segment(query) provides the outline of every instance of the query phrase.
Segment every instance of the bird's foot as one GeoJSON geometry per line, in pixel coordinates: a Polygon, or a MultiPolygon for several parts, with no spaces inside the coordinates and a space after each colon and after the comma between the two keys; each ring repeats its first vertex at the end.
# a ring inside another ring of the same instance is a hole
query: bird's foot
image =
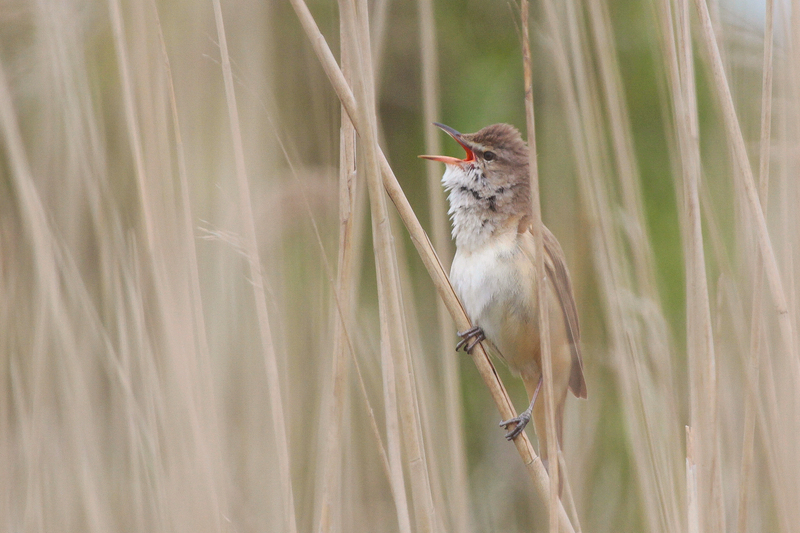
{"type": "Polygon", "coordinates": [[[499,426],[506,428],[512,424],[517,424],[515,428],[508,432],[505,436],[506,439],[510,441],[516,438],[524,429],[531,419],[532,411],[536,401],[543,382],[543,376],[540,374],[537,386],[535,390],[531,401],[528,408],[518,416],[509,420],[501,422],[499,426]]]}
{"type": "Polygon", "coordinates": [[[515,424],[517,425],[504,436],[507,440],[511,441],[521,434],[531,419],[531,415],[532,409],[527,409],[518,416],[505,421],[500,422],[499,426],[508,429],[509,425],[515,424]]]}
{"type": "Polygon", "coordinates": [[[486,338],[483,330],[479,326],[475,326],[463,332],[458,332],[458,336],[462,339],[456,346],[455,350],[458,351],[463,347],[467,353],[471,354],[472,351],[477,344],[486,338]]]}

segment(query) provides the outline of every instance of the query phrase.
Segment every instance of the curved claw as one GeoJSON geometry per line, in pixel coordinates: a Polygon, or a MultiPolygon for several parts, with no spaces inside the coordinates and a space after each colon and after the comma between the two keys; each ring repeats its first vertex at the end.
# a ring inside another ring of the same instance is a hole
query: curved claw
{"type": "Polygon", "coordinates": [[[510,441],[514,439],[521,434],[531,419],[531,414],[526,410],[518,416],[508,420],[500,422],[499,426],[508,429],[508,426],[512,424],[516,424],[516,427],[509,431],[505,436],[506,439],[510,441]]]}
{"type": "Polygon", "coordinates": [[[458,336],[462,338],[456,346],[455,350],[458,351],[463,347],[465,347],[465,351],[471,355],[471,352],[477,344],[486,338],[482,329],[478,326],[474,326],[468,330],[462,332],[458,332],[458,336]]]}

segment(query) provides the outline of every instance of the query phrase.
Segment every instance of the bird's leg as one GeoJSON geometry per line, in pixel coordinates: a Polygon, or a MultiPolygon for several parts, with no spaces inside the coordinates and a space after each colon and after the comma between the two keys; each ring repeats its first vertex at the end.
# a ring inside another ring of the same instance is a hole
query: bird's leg
{"type": "Polygon", "coordinates": [[[500,423],[499,425],[507,429],[510,424],[517,424],[516,427],[509,431],[505,436],[506,439],[510,441],[516,438],[524,429],[531,419],[532,411],[542,385],[543,379],[541,375],[529,406],[525,411],[518,416],[500,423]]]}
{"type": "Polygon", "coordinates": [[[482,329],[478,326],[475,326],[463,332],[458,332],[458,336],[462,338],[456,346],[455,350],[458,351],[463,347],[465,347],[465,351],[471,355],[471,352],[478,343],[485,339],[485,335],[482,329]]]}

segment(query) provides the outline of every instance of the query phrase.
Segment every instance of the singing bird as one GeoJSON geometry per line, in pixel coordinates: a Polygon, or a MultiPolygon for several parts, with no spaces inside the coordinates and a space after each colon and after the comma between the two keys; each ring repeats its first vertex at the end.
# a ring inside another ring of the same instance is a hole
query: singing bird
{"type": "MultiPolygon", "coordinates": [[[[484,338],[493,352],[506,362],[510,369],[523,379],[530,402],[529,408],[517,417],[500,423],[506,428],[516,422],[516,427],[505,435],[510,441],[522,433],[532,414],[543,465],[548,466],[548,456],[544,402],[535,402],[543,380],[536,292],[535,262],[536,250],[533,237],[528,148],[517,129],[507,124],[493,124],[471,134],[462,134],[450,127],[435,123],[462,146],[466,153],[466,158],[424,155],[419,157],[445,163],[446,167],[442,182],[447,191],[456,249],[449,278],[475,328],[458,334],[463,338],[456,348],[464,347],[469,352],[484,338]]],[[[549,299],[549,325],[557,440],[561,447],[563,414],[568,388],[577,398],[587,398],[587,392],[579,343],[580,335],[576,305],[563,250],[553,234],[543,226],[544,260],[547,283],[539,291],[549,299]]]]}

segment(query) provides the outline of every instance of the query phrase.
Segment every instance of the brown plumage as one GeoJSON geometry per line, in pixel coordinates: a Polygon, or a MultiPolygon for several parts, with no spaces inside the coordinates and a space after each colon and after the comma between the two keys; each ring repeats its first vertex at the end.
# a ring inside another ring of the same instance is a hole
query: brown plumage
{"type": "MultiPolygon", "coordinates": [[[[449,194],[450,211],[457,250],[451,270],[451,281],[475,327],[463,335],[469,349],[478,340],[485,338],[491,350],[505,361],[511,369],[522,377],[531,403],[530,408],[504,425],[518,424],[506,436],[511,440],[520,433],[532,416],[539,441],[540,454],[545,466],[549,456],[546,437],[544,402],[535,400],[542,373],[534,267],[536,251],[531,225],[531,204],[528,150],[517,129],[507,123],[488,126],[473,134],[461,134],[449,127],[436,124],[458,141],[468,154],[464,159],[442,156],[420,156],[446,163],[447,167],[442,181],[449,194]]],[[[563,251],[553,234],[544,227],[543,238],[547,284],[539,293],[549,298],[549,318],[557,439],[560,445],[562,441],[562,422],[567,390],[582,399],[587,397],[580,347],[580,330],[572,286],[563,251]]]]}

